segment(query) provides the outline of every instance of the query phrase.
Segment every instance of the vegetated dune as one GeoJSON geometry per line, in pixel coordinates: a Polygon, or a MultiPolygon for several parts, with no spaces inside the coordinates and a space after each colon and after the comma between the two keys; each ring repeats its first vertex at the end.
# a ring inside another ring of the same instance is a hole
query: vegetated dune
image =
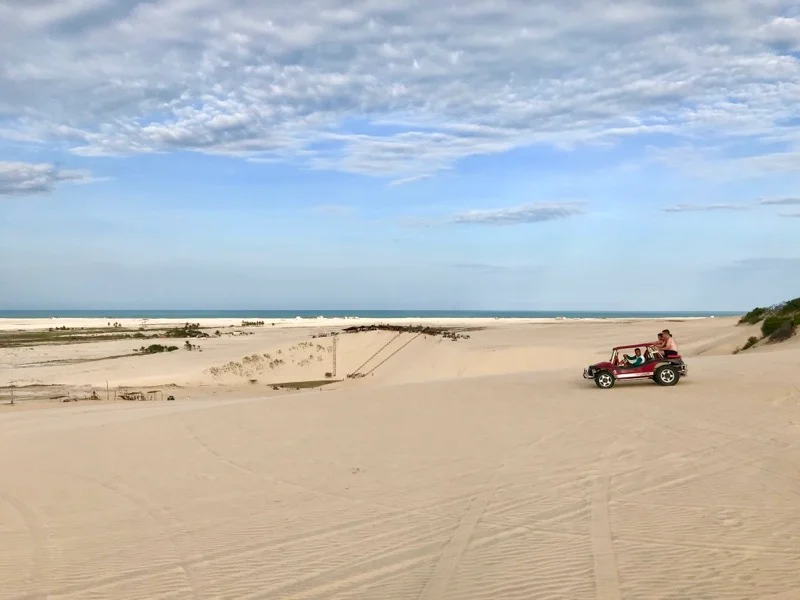
{"type": "MultiPolygon", "coordinates": [[[[793,339],[766,352],[723,354],[722,349],[748,332],[723,319],[679,322],[601,322],[504,325],[470,333],[469,340],[416,339],[369,375],[313,391],[284,395],[194,396],[192,401],[58,405],[33,412],[0,405],[0,456],[5,457],[0,484],[0,600],[112,598],[116,600],[210,598],[320,600],[470,600],[706,598],[736,600],[793,598],[800,587],[800,477],[800,348],[793,339]],[[646,381],[600,390],[580,377],[580,367],[606,354],[614,344],[647,340],[665,326],[672,328],[691,367],[689,377],[669,389],[646,381]]],[[[331,339],[275,332],[233,340],[207,340],[203,353],[125,358],[133,371],[171,357],[190,368],[187,377],[234,358],[294,349],[298,362],[307,349],[300,343],[329,344],[331,339]]],[[[357,369],[395,334],[372,332],[341,335],[340,375],[357,369]]],[[[312,362],[296,369],[323,368],[312,362]]]]}
{"type": "Polygon", "coordinates": [[[796,335],[800,325],[800,297],[768,307],[757,307],[741,317],[737,324],[741,327],[750,328],[751,334],[746,343],[736,350],[750,352],[774,348],[776,344],[787,342],[796,342],[796,335]]]}

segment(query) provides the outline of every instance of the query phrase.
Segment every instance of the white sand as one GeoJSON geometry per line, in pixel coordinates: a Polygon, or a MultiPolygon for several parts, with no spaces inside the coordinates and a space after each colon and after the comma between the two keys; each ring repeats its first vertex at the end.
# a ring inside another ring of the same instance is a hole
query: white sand
{"type": "MultiPolygon", "coordinates": [[[[603,391],[580,378],[583,366],[603,356],[612,344],[651,339],[663,322],[587,322],[493,323],[464,341],[416,338],[368,376],[312,391],[274,392],[266,383],[318,378],[330,369],[329,338],[309,339],[314,330],[288,326],[252,329],[256,335],[200,340],[203,351],[46,365],[42,361],[107,356],[141,344],[127,341],[0,350],[0,385],[29,383],[158,386],[177,382],[176,402],[29,402],[0,408],[0,599],[415,599],[713,599],[798,598],[800,576],[800,339],[735,355],[729,353],[753,333],[727,318],[667,323],[680,342],[692,375],[671,389],[634,381],[603,391]],[[248,363],[251,372],[214,377],[208,370],[254,354],[276,356],[279,349],[287,364],[269,370],[261,360],[248,363]]],[[[394,337],[388,332],[339,336],[338,377],[355,369],[394,337]]],[[[406,333],[386,353],[412,339],[406,333]]]]}

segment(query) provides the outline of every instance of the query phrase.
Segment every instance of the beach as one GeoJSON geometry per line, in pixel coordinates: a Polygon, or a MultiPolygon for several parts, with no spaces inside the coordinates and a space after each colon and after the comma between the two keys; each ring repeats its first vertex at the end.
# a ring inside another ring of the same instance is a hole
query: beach
{"type": "Polygon", "coordinates": [[[737,325],[736,317],[670,319],[281,319],[244,324],[241,319],[0,319],[0,456],[0,600],[47,599],[490,599],[794,599],[800,586],[800,337],[735,353],[759,327],[737,325]],[[581,376],[585,366],[608,358],[614,345],[650,342],[665,327],[673,332],[690,373],[673,388],[635,380],[603,391],[581,376]],[[146,351],[156,345],[177,350],[146,351]]]}

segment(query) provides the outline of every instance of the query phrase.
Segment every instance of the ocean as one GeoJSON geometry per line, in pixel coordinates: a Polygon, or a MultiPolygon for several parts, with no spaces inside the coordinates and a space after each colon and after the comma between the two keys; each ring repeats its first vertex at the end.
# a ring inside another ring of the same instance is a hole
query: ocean
{"type": "Polygon", "coordinates": [[[246,319],[345,318],[381,319],[402,318],[518,318],[522,319],[543,318],[566,318],[570,319],[593,318],[667,318],[725,316],[738,316],[744,312],[718,311],[517,311],[473,311],[451,310],[144,310],[55,310],[0,310],[0,318],[25,319],[60,317],[60,318],[155,319],[200,319],[221,318],[246,319]]]}

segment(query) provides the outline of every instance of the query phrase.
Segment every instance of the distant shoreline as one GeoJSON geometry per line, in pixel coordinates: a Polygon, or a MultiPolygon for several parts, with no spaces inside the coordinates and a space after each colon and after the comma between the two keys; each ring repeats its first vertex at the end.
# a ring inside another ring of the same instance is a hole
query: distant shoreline
{"type": "Polygon", "coordinates": [[[7,318],[0,317],[0,331],[44,330],[57,328],[74,329],[151,329],[177,327],[189,322],[196,323],[202,328],[209,329],[237,328],[270,329],[320,329],[324,328],[339,329],[351,326],[364,326],[382,324],[389,324],[409,326],[430,325],[459,328],[481,328],[504,324],[517,326],[568,323],[630,322],[641,321],[666,322],[735,319],[737,315],[714,315],[620,316],[609,317],[595,316],[567,317],[424,317],[325,317],[305,318],[297,316],[293,318],[237,317],[236,318],[183,316],[170,318],[126,317],[113,316],[99,317],[7,318]]]}
{"type": "Polygon", "coordinates": [[[333,319],[538,319],[641,319],[729,317],[741,315],[745,312],[721,311],[520,311],[408,310],[0,310],[0,320],[61,319],[150,319],[203,319],[280,320],[293,319],[310,320],[333,319]]]}

